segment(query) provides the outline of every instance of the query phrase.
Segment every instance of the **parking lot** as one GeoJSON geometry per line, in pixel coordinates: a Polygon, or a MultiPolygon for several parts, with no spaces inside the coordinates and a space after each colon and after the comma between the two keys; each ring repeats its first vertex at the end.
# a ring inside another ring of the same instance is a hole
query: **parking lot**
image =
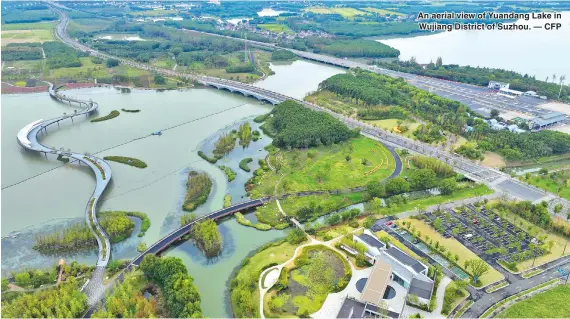
{"type": "Polygon", "coordinates": [[[486,261],[493,264],[501,260],[508,263],[513,262],[519,262],[533,258],[545,253],[541,250],[533,247],[541,246],[541,242],[531,236],[525,231],[514,225],[510,222],[502,218],[494,212],[490,211],[483,207],[479,209],[470,204],[459,208],[456,210],[450,209],[449,210],[424,214],[433,227],[447,238],[454,237],[460,242],[478,255],[486,261]]]}

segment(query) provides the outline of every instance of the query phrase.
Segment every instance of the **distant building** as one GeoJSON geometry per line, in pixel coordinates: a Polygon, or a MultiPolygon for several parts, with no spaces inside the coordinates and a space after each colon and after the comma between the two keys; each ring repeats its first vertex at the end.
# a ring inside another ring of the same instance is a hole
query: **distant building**
{"type": "Polygon", "coordinates": [[[534,97],[538,97],[538,94],[534,91],[527,91],[523,93],[523,95],[528,96],[534,97]]]}
{"type": "Polygon", "coordinates": [[[505,89],[509,89],[510,83],[506,83],[495,81],[490,81],[488,85],[488,88],[496,90],[505,89]]]}
{"type": "Polygon", "coordinates": [[[531,120],[531,128],[536,130],[548,127],[556,124],[565,120],[565,116],[563,113],[559,112],[553,112],[546,114],[536,117],[531,120]]]}
{"type": "Polygon", "coordinates": [[[497,93],[499,95],[511,98],[514,98],[523,95],[523,92],[506,88],[500,88],[497,93]]]}

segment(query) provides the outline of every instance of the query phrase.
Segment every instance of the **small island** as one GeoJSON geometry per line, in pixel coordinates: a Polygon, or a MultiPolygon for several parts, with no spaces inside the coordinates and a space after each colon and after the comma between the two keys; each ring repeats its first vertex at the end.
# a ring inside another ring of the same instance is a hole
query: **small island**
{"type": "Polygon", "coordinates": [[[116,162],[128,165],[139,168],[146,168],[147,164],[143,161],[139,159],[130,157],[120,156],[105,156],[104,159],[105,160],[116,162]]]}
{"type": "Polygon", "coordinates": [[[112,110],[108,115],[93,119],[91,122],[99,122],[109,120],[114,118],[120,115],[120,112],[116,110],[112,110]]]}
{"type": "Polygon", "coordinates": [[[183,205],[183,209],[186,211],[193,211],[199,206],[205,203],[207,200],[212,187],[212,182],[206,173],[199,173],[195,171],[190,171],[188,177],[187,184],[186,182],[187,189],[185,199],[183,205]]]}

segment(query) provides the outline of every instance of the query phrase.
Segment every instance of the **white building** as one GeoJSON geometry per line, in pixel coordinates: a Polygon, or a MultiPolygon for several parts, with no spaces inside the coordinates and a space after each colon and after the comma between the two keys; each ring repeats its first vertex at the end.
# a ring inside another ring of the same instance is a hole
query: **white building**
{"type": "Polygon", "coordinates": [[[509,89],[510,83],[506,83],[495,81],[490,81],[488,85],[489,90],[490,89],[499,90],[503,88],[504,89],[509,89]]]}

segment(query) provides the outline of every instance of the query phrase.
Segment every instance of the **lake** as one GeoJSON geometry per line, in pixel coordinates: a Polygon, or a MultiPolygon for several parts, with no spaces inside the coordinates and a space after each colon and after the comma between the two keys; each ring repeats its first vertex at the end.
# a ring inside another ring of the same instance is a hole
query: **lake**
{"type": "Polygon", "coordinates": [[[570,12],[562,12],[562,20],[543,20],[517,21],[517,24],[542,25],[547,21],[562,22],[562,27],[557,31],[548,31],[543,28],[526,31],[457,31],[438,33],[423,36],[388,39],[379,41],[400,50],[400,60],[407,60],[414,56],[418,63],[436,62],[437,57],[442,57],[443,63],[498,68],[515,71],[524,74],[535,75],[537,79],[544,80],[548,77],[552,81],[552,75],[565,75],[570,79],[570,63],[568,63],[568,55],[570,51],[570,41],[561,39],[570,39],[570,12]]]}
{"type": "MultiPolygon", "coordinates": [[[[130,93],[123,93],[113,88],[93,88],[67,91],[66,95],[97,101],[100,107],[98,117],[120,109],[141,109],[139,113],[122,112],[116,119],[95,123],[81,120],[50,129],[42,141],[47,145],[104,156],[117,155],[139,158],[149,164],[145,170],[112,162],[113,178],[110,188],[102,201],[101,210],[142,211],[151,218],[151,227],[142,238],[134,237],[113,247],[112,258],[133,258],[136,254],[136,245],[142,241],[149,245],[178,226],[188,172],[193,169],[207,172],[212,179],[214,186],[207,203],[196,210],[198,216],[222,208],[224,194],[232,194],[234,204],[245,199],[244,182],[252,175],[237,168],[239,160],[245,157],[255,158],[250,167],[256,169],[257,161],[266,155],[262,147],[271,141],[265,136],[245,149],[239,146],[227,157],[220,161],[220,165],[229,165],[239,175],[229,184],[222,170],[198,157],[198,150],[208,150],[219,135],[254,117],[271,111],[272,106],[237,94],[211,89],[195,89],[159,92],[151,90],[134,90],[130,93]],[[151,132],[162,131],[162,136],[148,136],[151,132]]],[[[63,258],[92,264],[97,259],[94,252],[71,255],[43,256],[32,249],[36,233],[61,229],[71,223],[84,221],[84,208],[94,186],[93,174],[84,168],[64,166],[53,158],[46,160],[37,154],[23,151],[16,141],[16,134],[25,125],[40,118],[47,119],[66,112],[73,112],[73,108],[56,102],[45,93],[28,95],[2,95],[2,225],[2,265],[2,271],[11,271],[25,267],[46,267],[63,258]]],[[[228,283],[232,272],[250,252],[268,242],[283,236],[283,231],[260,231],[240,225],[232,218],[219,224],[225,242],[221,256],[213,260],[207,260],[190,241],[172,249],[166,254],[182,258],[200,291],[204,315],[210,317],[231,317],[228,301],[228,283]]],[[[342,69],[305,61],[296,61],[291,63],[270,65],[275,73],[256,85],[298,97],[316,89],[319,83],[332,75],[344,72],[342,69]]]]}

